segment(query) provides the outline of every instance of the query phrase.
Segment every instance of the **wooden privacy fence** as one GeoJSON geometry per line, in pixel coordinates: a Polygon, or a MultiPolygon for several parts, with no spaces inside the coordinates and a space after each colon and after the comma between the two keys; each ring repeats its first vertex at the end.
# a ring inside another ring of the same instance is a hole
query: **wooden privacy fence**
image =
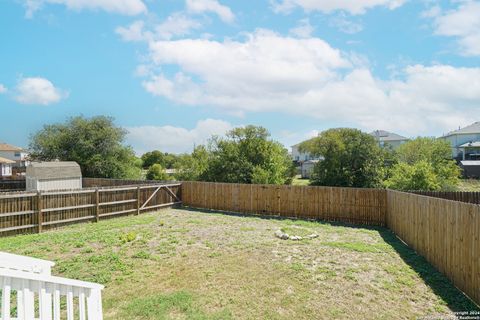
{"type": "Polygon", "coordinates": [[[156,209],[181,203],[180,191],[180,183],[173,183],[169,184],[155,184],[131,186],[98,188],[91,188],[79,190],[60,191],[39,193],[26,192],[0,193],[0,236],[12,234],[36,232],[41,232],[45,229],[53,228],[64,224],[85,221],[98,221],[103,218],[129,214],[138,214],[156,209]]]}
{"type": "Polygon", "coordinates": [[[419,254],[426,258],[429,262],[450,279],[454,285],[471,297],[476,303],[480,305],[480,206],[471,204],[388,190],[387,199],[387,227],[419,254]]]}
{"type": "Polygon", "coordinates": [[[439,198],[456,201],[476,204],[480,204],[480,192],[474,192],[452,191],[453,192],[445,191],[410,191],[410,193],[432,197],[439,198]]]}
{"type": "Polygon", "coordinates": [[[386,191],[377,189],[336,188],[332,187],[315,187],[272,185],[235,184],[221,183],[194,182],[182,182],[182,200],[184,205],[192,207],[246,213],[284,217],[311,219],[319,219],[329,221],[338,221],[361,224],[384,226],[386,213],[386,191]]]}

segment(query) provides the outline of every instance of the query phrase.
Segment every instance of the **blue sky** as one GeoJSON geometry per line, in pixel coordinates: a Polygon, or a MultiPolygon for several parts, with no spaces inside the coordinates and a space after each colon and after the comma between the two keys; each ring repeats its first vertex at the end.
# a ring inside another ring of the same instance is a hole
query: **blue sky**
{"type": "Polygon", "coordinates": [[[480,100],[480,1],[355,0],[351,1],[301,0],[243,1],[211,0],[3,0],[0,4],[0,109],[1,114],[0,141],[27,147],[29,136],[45,124],[62,121],[72,115],[109,115],[129,130],[128,141],[138,153],[153,149],[175,152],[190,151],[194,143],[203,143],[211,134],[222,134],[232,127],[249,124],[262,125],[270,130],[274,138],[289,146],[330,127],[349,126],[368,131],[384,129],[408,136],[438,135],[479,120],[480,100]]]}

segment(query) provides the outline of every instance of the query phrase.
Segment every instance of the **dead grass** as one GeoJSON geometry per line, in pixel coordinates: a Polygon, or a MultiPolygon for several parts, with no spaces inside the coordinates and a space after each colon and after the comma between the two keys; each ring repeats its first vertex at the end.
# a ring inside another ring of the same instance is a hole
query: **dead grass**
{"type": "Polygon", "coordinates": [[[368,229],[314,222],[266,219],[178,209],[169,209],[155,213],[74,226],[38,235],[29,235],[5,238],[0,241],[0,250],[54,260],[57,264],[53,273],[64,276],[106,284],[103,298],[105,319],[401,319],[406,319],[435,314],[450,315],[453,310],[468,310],[476,308],[440,274],[383,228],[368,229]],[[318,234],[318,238],[301,241],[280,240],[273,235],[278,228],[295,235],[318,234]]]}

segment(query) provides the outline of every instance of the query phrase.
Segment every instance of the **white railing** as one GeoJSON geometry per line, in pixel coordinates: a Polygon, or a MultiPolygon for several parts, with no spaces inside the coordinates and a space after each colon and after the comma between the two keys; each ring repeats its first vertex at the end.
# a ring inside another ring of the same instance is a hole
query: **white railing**
{"type": "Polygon", "coordinates": [[[1,320],[32,320],[36,319],[45,320],[57,320],[64,318],[71,320],[75,319],[86,320],[103,320],[102,310],[101,293],[103,286],[98,284],[53,276],[50,273],[53,262],[8,254],[0,252],[0,275],[1,301],[1,320]]]}

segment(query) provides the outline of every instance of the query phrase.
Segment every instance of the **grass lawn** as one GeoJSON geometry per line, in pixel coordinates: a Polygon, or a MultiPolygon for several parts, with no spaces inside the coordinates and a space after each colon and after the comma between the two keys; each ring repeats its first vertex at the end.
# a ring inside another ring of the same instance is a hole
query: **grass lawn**
{"type": "Polygon", "coordinates": [[[458,187],[458,191],[475,191],[480,192],[480,180],[470,179],[462,179],[458,187]]]}
{"type": "Polygon", "coordinates": [[[293,179],[292,184],[292,185],[303,186],[308,186],[310,184],[310,180],[308,179],[304,179],[299,175],[298,175],[293,179]]]}
{"type": "Polygon", "coordinates": [[[103,221],[98,223],[80,224],[40,234],[1,238],[0,250],[47,259],[55,261],[54,274],[83,280],[98,282],[106,285],[103,295],[105,319],[386,319],[406,319],[435,314],[451,314],[452,310],[470,310],[476,307],[420,257],[394,237],[392,233],[382,228],[359,228],[346,225],[300,221],[266,219],[180,209],[168,209],[158,212],[103,221]],[[303,241],[281,240],[273,236],[277,228],[294,235],[319,234],[318,238],[303,241]]]}

